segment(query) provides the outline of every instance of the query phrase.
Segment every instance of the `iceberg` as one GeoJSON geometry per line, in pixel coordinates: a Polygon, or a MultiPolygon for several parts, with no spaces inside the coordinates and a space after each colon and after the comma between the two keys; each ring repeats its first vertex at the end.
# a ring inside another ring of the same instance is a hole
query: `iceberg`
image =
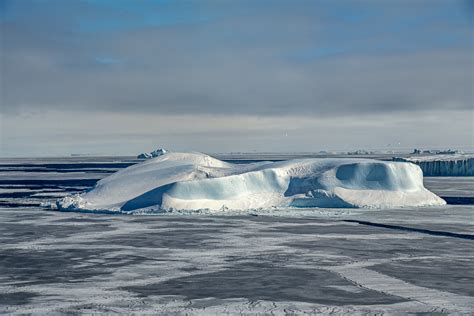
{"type": "Polygon", "coordinates": [[[474,155],[460,154],[443,154],[439,155],[415,156],[404,158],[394,156],[393,161],[409,162],[418,165],[423,172],[424,176],[474,176],[474,155]]]}
{"type": "Polygon", "coordinates": [[[138,210],[199,210],[204,209],[222,211],[227,209],[242,210],[279,207],[330,208],[361,207],[371,208],[444,205],[445,201],[423,187],[423,171],[416,165],[404,162],[380,161],[370,159],[326,158],[299,159],[275,162],[257,162],[245,164],[236,164],[228,163],[200,153],[167,153],[156,158],[150,159],[117,172],[99,181],[90,191],[60,199],[56,203],[59,210],[112,211],[127,213],[132,213],[138,210]]]}
{"type": "Polygon", "coordinates": [[[137,156],[137,159],[148,159],[158,157],[168,152],[166,149],[160,148],[158,149],[156,149],[156,150],[149,153],[142,153],[137,156]]]}

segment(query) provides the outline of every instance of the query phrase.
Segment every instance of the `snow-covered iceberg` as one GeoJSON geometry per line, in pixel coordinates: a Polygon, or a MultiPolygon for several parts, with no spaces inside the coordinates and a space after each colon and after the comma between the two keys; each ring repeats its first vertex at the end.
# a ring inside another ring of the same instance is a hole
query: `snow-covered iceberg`
{"type": "Polygon", "coordinates": [[[409,158],[394,157],[393,160],[396,161],[410,162],[418,165],[422,169],[424,176],[474,176],[474,155],[458,154],[452,155],[451,153],[446,155],[439,155],[417,156],[407,157],[409,158]]]}
{"type": "Polygon", "coordinates": [[[57,201],[58,208],[62,210],[102,210],[122,212],[126,213],[144,209],[167,210],[171,209],[190,210],[205,209],[216,210],[235,209],[239,210],[278,207],[368,207],[373,208],[390,207],[442,205],[446,202],[423,187],[423,177],[421,169],[414,164],[401,162],[388,162],[366,159],[303,159],[274,162],[261,162],[245,164],[230,164],[201,153],[168,153],[129,167],[99,181],[92,190],[78,195],[69,196],[57,201]]]}
{"type": "Polygon", "coordinates": [[[148,153],[142,153],[137,156],[137,159],[147,159],[159,157],[159,156],[163,155],[168,152],[166,149],[160,148],[148,153]]]}

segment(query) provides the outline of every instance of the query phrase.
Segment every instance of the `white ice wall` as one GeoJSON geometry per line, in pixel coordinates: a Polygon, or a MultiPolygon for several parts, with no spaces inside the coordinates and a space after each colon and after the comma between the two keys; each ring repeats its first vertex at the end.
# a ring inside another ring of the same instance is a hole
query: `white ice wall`
{"type": "Polygon", "coordinates": [[[436,155],[432,156],[424,156],[403,158],[397,157],[393,158],[394,161],[399,161],[410,162],[418,165],[422,169],[424,176],[474,176],[474,156],[470,155],[436,155]]]}

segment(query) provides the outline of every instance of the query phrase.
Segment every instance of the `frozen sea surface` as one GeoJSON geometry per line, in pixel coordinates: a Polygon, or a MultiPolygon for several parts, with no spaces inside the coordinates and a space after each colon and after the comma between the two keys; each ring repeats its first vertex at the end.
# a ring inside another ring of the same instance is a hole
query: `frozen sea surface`
{"type": "Polygon", "coordinates": [[[103,176],[134,163],[132,159],[122,157],[88,158],[56,159],[0,160],[0,313],[162,313],[171,314],[272,313],[277,314],[308,313],[362,314],[389,313],[471,314],[474,309],[474,202],[474,178],[425,178],[425,186],[448,201],[448,206],[435,208],[372,210],[350,209],[258,210],[221,216],[207,212],[182,212],[148,216],[123,216],[52,211],[39,205],[56,200],[59,196],[81,191],[91,186],[103,176]]]}

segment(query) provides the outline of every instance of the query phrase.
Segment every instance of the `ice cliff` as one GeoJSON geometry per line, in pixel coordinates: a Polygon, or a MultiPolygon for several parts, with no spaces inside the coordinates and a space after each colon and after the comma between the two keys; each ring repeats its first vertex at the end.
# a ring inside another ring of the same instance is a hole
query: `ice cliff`
{"type": "Polygon", "coordinates": [[[396,157],[392,159],[395,161],[410,162],[416,164],[422,169],[424,176],[474,176],[474,155],[465,155],[457,154],[455,155],[450,154],[446,155],[413,156],[412,157],[404,158],[396,157]]]}
{"type": "Polygon", "coordinates": [[[230,164],[200,153],[168,153],[129,167],[99,181],[94,188],[87,192],[57,200],[57,207],[62,210],[107,210],[127,213],[142,209],[155,209],[159,210],[180,209],[187,210],[208,209],[212,210],[269,208],[274,207],[365,207],[373,208],[442,205],[446,202],[423,187],[423,175],[421,169],[414,164],[402,162],[388,162],[366,159],[302,159],[277,162],[263,162],[244,164],[230,164]]]}

